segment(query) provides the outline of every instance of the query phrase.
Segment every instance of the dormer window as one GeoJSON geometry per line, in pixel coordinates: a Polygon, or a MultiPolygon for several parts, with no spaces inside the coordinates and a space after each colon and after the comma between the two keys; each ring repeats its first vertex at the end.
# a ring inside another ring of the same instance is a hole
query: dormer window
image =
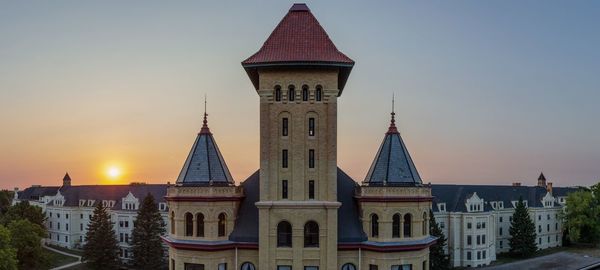
{"type": "Polygon", "coordinates": [[[95,201],[96,200],[88,200],[88,205],[86,206],[91,207],[92,207],[95,201]]]}
{"type": "Polygon", "coordinates": [[[162,211],[166,211],[167,206],[166,203],[159,203],[159,210],[162,211]]]}
{"type": "Polygon", "coordinates": [[[501,201],[499,202],[498,203],[498,207],[499,209],[503,209],[504,207],[503,202],[501,201]]]}
{"type": "Polygon", "coordinates": [[[86,201],[84,200],[79,200],[79,207],[83,207],[84,206],[86,201]]]}
{"type": "Polygon", "coordinates": [[[438,210],[441,212],[446,212],[446,203],[438,203],[438,210]]]}

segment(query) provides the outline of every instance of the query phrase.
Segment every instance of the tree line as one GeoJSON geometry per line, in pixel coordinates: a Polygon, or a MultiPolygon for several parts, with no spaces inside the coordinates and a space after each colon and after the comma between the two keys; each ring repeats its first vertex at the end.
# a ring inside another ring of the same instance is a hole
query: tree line
{"type": "MultiPolygon", "coordinates": [[[[13,192],[4,190],[0,192],[0,269],[5,270],[32,269],[46,268],[49,264],[49,259],[43,251],[42,240],[47,237],[46,218],[45,214],[40,207],[30,205],[29,202],[25,201],[12,205],[13,192]]],[[[132,234],[132,263],[126,267],[137,269],[166,269],[165,253],[160,236],[165,233],[165,225],[153,196],[148,194],[138,210],[132,234]]],[[[118,246],[117,237],[107,209],[99,203],[94,210],[86,233],[82,259],[88,268],[100,270],[118,269],[122,266],[119,257],[120,251],[118,246]]]]}

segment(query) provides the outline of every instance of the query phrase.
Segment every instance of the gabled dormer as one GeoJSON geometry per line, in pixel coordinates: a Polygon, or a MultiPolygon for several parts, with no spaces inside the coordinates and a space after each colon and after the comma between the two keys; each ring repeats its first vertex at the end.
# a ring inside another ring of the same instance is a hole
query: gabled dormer
{"type": "Polygon", "coordinates": [[[126,197],[125,196],[122,200],[122,206],[121,206],[123,210],[138,210],[139,206],[139,199],[134,196],[131,192],[129,192],[126,197]]]}
{"type": "Polygon", "coordinates": [[[552,195],[550,192],[547,192],[545,196],[543,197],[541,201],[544,208],[547,208],[554,207],[554,202],[555,204],[556,200],[552,195]]]}
{"type": "Polygon", "coordinates": [[[61,194],[60,189],[54,197],[53,202],[53,204],[56,206],[63,206],[65,202],[65,197],[61,194]]]}
{"type": "Polygon", "coordinates": [[[484,211],[484,200],[478,196],[476,192],[475,192],[470,196],[466,199],[465,207],[466,205],[467,212],[479,212],[484,211]]]}

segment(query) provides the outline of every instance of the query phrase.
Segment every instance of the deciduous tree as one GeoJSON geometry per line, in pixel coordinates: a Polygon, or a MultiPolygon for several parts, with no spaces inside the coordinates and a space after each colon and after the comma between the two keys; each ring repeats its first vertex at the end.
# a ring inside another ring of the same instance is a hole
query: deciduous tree
{"type": "Polygon", "coordinates": [[[46,236],[46,231],[38,225],[24,219],[20,219],[11,221],[8,226],[11,236],[11,245],[16,251],[19,268],[24,269],[35,269],[48,263],[48,259],[43,252],[43,248],[41,245],[41,239],[46,236]]]}
{"type": "Polygon", "coordinates": [[[11,235],[9,230],[5,226],[0,225],[0,269],[7,270],[17,270],[17,258],[16,249],[12,247],[11,242],[11,235]]]}

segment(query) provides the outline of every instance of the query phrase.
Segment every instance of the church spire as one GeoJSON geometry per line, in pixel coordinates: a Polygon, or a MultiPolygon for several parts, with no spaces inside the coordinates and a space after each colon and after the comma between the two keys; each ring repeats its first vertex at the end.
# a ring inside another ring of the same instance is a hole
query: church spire
{"type": "Polygon", "coordinates": [[[365,185],[396,185],[409,186],[422,185],[422,181],[399,132],[395,124],[395,115],[394,108],[395,98],[393,95],[392,104],[392,108],[390,125],[385,135],[384,139],[364,181],[365,185]]]}
{"type": "Polygon", "coordinates": [[[205,109],[202,128],[198,134],[190,152],[186,160],[179,176],[176,182],[179,185],[233,185],[234,181],[226,164],[220,152],[212,133],[210,131],[207,124],[206,97],[205,98],[205,109]]]}
{"type": "Polygon", "coordinates": [[[199,134],[211,134],[210,130],[207,124],[208,123],[207,118],[208,114],[207,113],[207,102],[206,93],[205,95],[204,108],[204,112],[203,125],[201,129],[199,134]]]}
{"type": "Polygon", "coordinates": [[[392,104],[391,119],[387,134],[399,134],[399,133],[395,124],[395,107],[394,109],[395,103],[395,96],[393,93],[392,104]]]}

